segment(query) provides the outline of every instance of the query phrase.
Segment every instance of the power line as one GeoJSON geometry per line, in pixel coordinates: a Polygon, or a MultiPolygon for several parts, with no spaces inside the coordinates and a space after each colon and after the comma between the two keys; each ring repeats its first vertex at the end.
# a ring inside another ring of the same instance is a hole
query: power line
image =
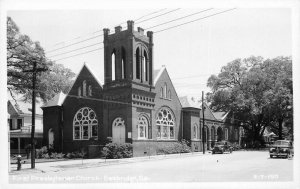
{"type": "Polygon", "coordinates": [[[99,35],[83,40],[78,42],[72,43],[66,46],[59,48],[48,51],[46,53],[54,52],[55,51],[66,48],[70,46],[72,46],[80,43],[94,39],[98,37],[100,37],[104,35],[102,34],[100,35],[99,35]]]}
{"type": "Polygon", "coordinates": [[[191,14],[181,17],[180,17],[176,19],[171,20],[163,23],[152,26],[145,29],[146,30],[160,26],[166,24],[176,21],[189,17],[194,16],[194,15],[202,13],[213,9],[214,8],[211,8],[204,10],[191,14]]]}
{"type": "Polygon", "coordinates": [[[100,44],[104,43],[102,42],[98,43],[97,43],[83,47],[79,48],[69,51],[54,55],[50,56],[49,58],[58,56],[70,53],[71,52],[72,52],[86,48],[94,46],[100,44]]]}
{"type": "Polygon", "coordinates": [[[92,50],[77,54],[70,56],[55,60],[53,61],[58,61],[69,58],[77,56],[84,54],[85,54],[96,51],[103,49],[103,48],[104,47],[92,50]]]}
{"type": "Polygon", "coordinates": [[[174,28],[184,25],[194,22],[207,18],[220,14],[230,11],[234,10],[235,9],[237,8],[232,8],[234,9],[230,9],[223,11],[210,15],[203,17],[187,22],[185,22],[181,24],[176,25],[171,27],[156,31],[153,33],[157,33],[161,32],[174,28]]]}
{"type": "MultiPolygon", "coordinates": [[[[167,9],[165,8],[163,9],[161,9],[159,10],[148,14],[140,17],[139,18],[134,20],[135,21],[137,21],[145,17],[155,14],[159,12],[161,12],[167,9]]],[[[121,25],[126,23],[128,22],[124,22],[122,23],[118,24],[121,25]]]]}
{"type": "Polygon", "coordinates": [[[167,14],[180,10],[180,8],[179,8],[172,10],[162,14],[149,18],[136,23],[137,24],[150,20],[152,20],[153,19],[167,14]]]}
{"type": "MultiPolygon", "coordinates": [[[[184,25],[194,22],[202,20],[206,18],[207,18],[220,14],[237,9],[235,8],[231,9],[230,9],[223,11],[213,14],[203,17],[187,22],[167,28],[157,31],[153,32],[156,33],[158,33],[164,31],[174,28],[184,25]]],[[[71,56],[56,60],[55,61],[63,60],[64,59],[69,58],[80,55],[89,53],[90,52],[91,52],[102,49],[104,48],[99,48],[101,49],[97,49],[90,51],[89,51],[82,53],[71,56]]],[[[61,48],[60,49],[76,44],[80,43],[81,42],[77,42],[61,48]]],[[[178,10],[180,9],[171,10],[173,11],[173,12],[177,10],[178,10]]],[[[97,37],[102,36],[104,36],[102,35],[104,34],[100,35],[97,37]]],[[[63,53],[59,54],[61,55],[65,54],[63,53]]],[[[168,12],[166,13],[168,13],[172,12],[170,11],[168,12]]],[[[155,18],[153,17],[149,19],[155,18]]],[[[84,48],[79,48],[82,49],[84,48]]],[[[161,16],[160,14],[159,16],[161,16]]],[[[88,38],[87,40],[89,40],[88,38]]]]}
{"type": "MultiPolygon", "coordinates": [[[[135,20],[134,21],[140,20],[141,19],[147,16],[160,12],[166,9],[166,8],[162,9],[161,9],[157,11],[149,13],[149,14],[142,16],[135,20]]],[[[68,40],[56,43],[54,46],[56,46],[60,44],[64,44],[66,42],[78,39],[84,36],[79,36],[74,38],[73,38],[70,40],[68,40]]],[[[98,30],[94,32],[87,35],[94,34],[100,32],[102,32],[102,30],[98,30]]],[[[62,48],[57,48],[59,49],[55,49],[45,52],[47,53],[55,51],[60,49],[62,48]]],[[[121,25],[127,22],[124,22],[119,25],[121,25]]],[[[68,46],[63,46],[65,47],[61,47],[64,48],[68,46]]],[[[102,36],[101,34],[100,36],[102,36]]]]}

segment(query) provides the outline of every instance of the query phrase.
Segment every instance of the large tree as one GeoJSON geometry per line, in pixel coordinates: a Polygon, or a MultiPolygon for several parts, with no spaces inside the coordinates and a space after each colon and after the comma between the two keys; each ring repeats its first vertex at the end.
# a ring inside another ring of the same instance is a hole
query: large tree
{"type": "Polygon", "coordinates": [[[231,111],[237,124],[242,124],[246,131],[248,137],[254,143],[261,140],[264,131],[267,126],[271,126],[272,128],[276,128],[276,132],[282,139],[282,126],[288,117],[292,116],[291,112],[292,106],[292,96],[293,92],[292,87],[292,66],[290,57],[280,57],[273,59],[269,59],[265,60],[261,57],[250,57],[245,59],[237,59],[229,63],[221,69],[221,72],[217,75],[212,75],[208,80],[207,84],[212,90],[212,92],[207,94],[208,101],[211,103],[211,108],[217,111],[231,111]]]}
{"type": "Polygon", "coordinates": [[[49,71],[38,73],[36,83],[36,90],[37,96],[41,97],[43,101],[46,101],[53,97],[54,93],[61,91],[67,92],[72,81],[71,80],[75,74],[69,69],[64,68],[62,65],[58,65],[51,61],[46,58],[45,53],[39,42],[35,42],[31,40],[29,36],[22,34],[19,29],[15,22],[9,17],[7,19],[7,87],[13,98],[16,94],[24,96],[24,101],[30,101],[32,93],[32,73],[27,71],[33,70],[33,65],[35,61],[37,64],[37,68],[43,68],[49,71]]]}

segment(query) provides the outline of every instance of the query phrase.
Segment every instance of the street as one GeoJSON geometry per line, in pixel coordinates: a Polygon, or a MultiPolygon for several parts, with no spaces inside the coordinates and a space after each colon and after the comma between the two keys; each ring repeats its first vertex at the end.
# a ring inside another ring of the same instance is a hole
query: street
{"type": "MultiPolygon", "coordinates": [[[[253,181],[261,181],[265,182],[280,181],[292,181],[293,177],[293,160],[277,158],[270,159],[267,151],[235,151],[231,154],[217,154],[213,155],[209,154],[205,155],[177,156],[173,158],[156,159],[144,161],[139,161],[135,162],[129,159],[122,163],[104,166],[96,166],[76,167],[65,169],[60,171],[38,172],[30,174],[10,174],[10,183],[50,183],[54,182],[63,183],[86,182],[217,182],[222,181],[226,182],[253,181]]],[[[38,169],[39,164],[35,165],[38,169]]]]}

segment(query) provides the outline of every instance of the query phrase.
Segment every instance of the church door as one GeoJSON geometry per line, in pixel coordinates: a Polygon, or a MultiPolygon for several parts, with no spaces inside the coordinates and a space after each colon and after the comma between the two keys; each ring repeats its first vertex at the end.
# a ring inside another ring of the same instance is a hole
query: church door
{"type": "Polygon", "coordinates": [[[120,117],[116,118],[113,122],[112,127],[112,132],[113,142],[116,143],[125,143],[125,121],[120,117]]]}

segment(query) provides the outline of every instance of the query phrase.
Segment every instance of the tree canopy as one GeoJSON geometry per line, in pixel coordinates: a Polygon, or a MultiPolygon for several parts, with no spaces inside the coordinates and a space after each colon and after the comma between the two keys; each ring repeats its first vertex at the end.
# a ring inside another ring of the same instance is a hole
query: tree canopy
{"type": "Polygon", "coordinates": [[[279,139],[283,137],[282,132],[283,123],[288,123],[291,118],[292,120],[293,99],[292,62],[291,57],[280,57],[265,60],[261,57],[255,57],[253,56],[245,59],[237,59],[229,63],[221,69],[221,72],[217,75],[211,75],[206,85],[211,88],[212,92],[207,94],[207,99],[210,103],[211,108],[216,111],[231,111],[237,124],[243,125],[249,138],[254,141],[259,141],[261,138],[266,127],[268,126],[279,135],[279,139]]]}
{"type": "Polygon", "coordinates": [[[36,93],[43,101],[47,101],[53,97],[55,93],[62,91],[67,92],[72,82],[72,78],[76,75],[69,69],[64,68],[64,66],[57,64],[46,58],[45,53],[39,42],[35,42],[30,39],[30,37],[21,33],[16,23],[9,17],[7,19],[7,87],[13,98],[15,94],[24,96],[24,101],[30,101],[32,92],[32,73],[27,71],[33,70],[33,66],[34,62],[37,62],[37,68],[43,68],[49,71],[37,74],[36,87],[36,93]]]}

